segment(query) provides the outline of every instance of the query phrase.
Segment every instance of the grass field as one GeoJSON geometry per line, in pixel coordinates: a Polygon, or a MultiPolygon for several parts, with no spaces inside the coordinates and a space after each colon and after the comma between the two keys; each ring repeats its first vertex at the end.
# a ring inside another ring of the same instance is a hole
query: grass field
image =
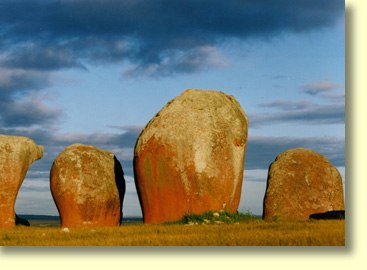
{"type": "Polygon", "coordinates": [[[7,246],[345,246],[345,225],[344,220],[316,220],[300,222],[267,222],[260,219],[252,219],[230,224],[197,224],[193,223],[185,224],[145,225],[141,223],[124,224],[120,227],[112,228],[78,229],[70,229],[67,233],[59,227],[36,227],[31,223],[32,227],[18,227],[11,229],[0,229],[0,246],[7,246]]]}

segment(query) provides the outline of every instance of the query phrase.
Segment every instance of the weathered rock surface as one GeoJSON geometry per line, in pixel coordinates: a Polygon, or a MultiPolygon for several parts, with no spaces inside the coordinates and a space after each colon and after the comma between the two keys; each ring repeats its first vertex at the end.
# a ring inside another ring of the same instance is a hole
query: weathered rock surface
{"type": "Polygon", "coordinates": [[[22,183],[31,164],[36,160],[42,158],[43,154],[43,147],[38,145],[32,140],[28,138],[19,136],[9,136],[0,134],[0,228],[6,228],[15,226],[15,213],[14,206],[17,195],[22,183]]]}
{"type": "Polygon", "coordinates": [[[248,123],[247,118],[239,103],[231,96],[218,91],[200,90],[187,90],[171,101],[149,122],[140,135],[135,148],[134,163],[135,181],[143,213],[144,223],[161,223],[180,219],[186,214],[201,214],[208,211],[218,211],[222,210],[232,213],[236,212],[239,204],[242,186],[248,123]]]}
{"type": "Polygon", "coordinates": [[[119,226],[122,216],[122,205],[125,192],[125,182],[121,165],[113,153],[96,148],[92,146],[78,144],[74,144],[64,149],[55,160],[52,166],[50,175],[51,189],[52,194],[60,215],[62,227],[100,227],[119,226]]]}
{"type": "Polygon", "coordinates": [[[270,166],[268,174],[267,187],[264,202],[263,218],[269,220],[275,219],[284,220],[307,220],[311,214],[337,210],[344,210],[344,201],[342,179],[337,169],[322,155],[313,151],[302,148],[290,149],[280,154],[270,166]]]}

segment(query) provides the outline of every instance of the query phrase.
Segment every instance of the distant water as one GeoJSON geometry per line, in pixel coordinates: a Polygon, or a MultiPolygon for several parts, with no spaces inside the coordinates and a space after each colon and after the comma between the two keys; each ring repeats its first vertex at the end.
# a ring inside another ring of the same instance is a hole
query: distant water
{"type": "Polygon", "coordinates": [[[36,220],[45,220],[60,221],[60,217],[59,216],[45,215],[28,215],[18,214],[19,217],[26,219],[29,221],[36,220]]]}
{"type": "MultiPolygon", "coordinates": [[[[59,216],[45,215],[34,215],[18,214],[18,216],[27,220],[30,222],[31,226],[46,227],[50,227],[59,226],[60,224],[60,218],[59,216]]],[[[139,223],[143,222],[143,221],[142,217],[124,217],[121,224],[139,223]]]]}
{"type": "Polygon", "coordinates": [[[129,223],[141,223],[143,222],[143,218],[141,217],[124,217],[122,221],[122,224],[129,223]]]}

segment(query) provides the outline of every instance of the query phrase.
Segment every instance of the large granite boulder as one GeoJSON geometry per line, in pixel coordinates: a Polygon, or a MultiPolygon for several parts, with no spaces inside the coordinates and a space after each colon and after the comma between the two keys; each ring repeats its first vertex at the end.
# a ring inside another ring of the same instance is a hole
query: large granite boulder
{"type": "Polygon", "coordinates": [[[91,146],[79,144],[74,144],[64,149],[55,160],[52,166],[50,174],[51,190],[52,194],[60,215],[62,227],[102,227],[119,226],[122,218],[122,205],[125,192],[125,182],[121,165],[113,153],[91,146]]]}
{"type": "Polygon", "coordinates": [[[205,90],[187,90],[171,101],[148,123],[141,133],[135,146],[134,165],[135,181],[145,223],[160,223],[179,220],[186,214],[199,214],[209,211],[219,211],[236,212],[239,204],[243,179],[245,151],[247,138],[248,121],[245,113],[238,102],[231,96],[227,95],[222,92],[205,90]]]}
{"type": "Polygon", "coordinates": [[[14,206],[17,195],[22,183],[31,164],[43,156],[43,147],[38,145],[32,140],[28,138],[19,136],[9,136],[0,134],[0,228],[7,228],[15,226],[15,213],[14,206]]]}
{"type": "Polygon", "coordinates": [[[320,154],[310,150],[302,148],[290,149],[280,154],[271,165],[269,169],[268,176],[266,193],[264,199],[264,203],[263,218],[267,220],[307,220],[312,214],[325,212],[329,211],[344,210],[344,200],[342,178],[338,171],[325,157],[320,154]]]}

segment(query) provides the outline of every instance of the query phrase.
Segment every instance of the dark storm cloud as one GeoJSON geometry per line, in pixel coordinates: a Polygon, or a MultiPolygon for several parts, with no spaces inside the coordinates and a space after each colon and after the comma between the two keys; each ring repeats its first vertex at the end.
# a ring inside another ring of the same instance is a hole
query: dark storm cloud
{"type": "Polygon", "coordinates": [[[83,65],[77,62],[72,53],[66,49],[62,47],[58,49],[58,46],[50,47],[42,47],[42,45],[38,45],[32,44],[25,47],[17,48],[12,50],[11,54],[4,59],[2,65],[9,68],[20,68],[30,70],[41,70],[48,71],[57,70],[63,68],[70,68],[74,67],[86,69],[83,65]]]}
{"type": "Polygon", "coordinates": [[[43,126],[52,125],[59,117],[62,111],[47,106],[40,101],[36,99],[29,99],[25,101],[21,101],[5,102],[0,101],[1,112],[0,113],[0,124],[7,127],[27,126],[31,126],[38,125],[43,126]]]}
{"type": "Polygon", "coordinates": [[[329,104],[322,104],[322,105],[306,101],[300,101],[296,102],[292,101],[276,101],[266,104],[262,104],[261,107],[278,109],[277,111],[269,113],[270,112],[265,113],[249,114],[249,118],[251,119],[251,127],[257,127],[265,125],[279,123],[286,124],[290,122],[294,123],[315,125],[336,124],[345,124],[345,105],[341,103],[329,104]]]}
{"type": "Polygon", "coordinates": [[[2,69],[0,66],[0,101],[8,101],[12,100],[14,96],[24,94],[28,92],[41,89],[49,85],[49,79],[47,74],[40,72],[30,70],[14,69],[2,69]]]}
{"type": "Polygon", "coordinates": [[[58,120],[62,112],[45,104],[40,92],[40,91],[49,85],[49,74],[47,73],[30,70],[18,69],[4,69],[0,67],[0,127],[17,127],[21,126],[26,127],[30,127],[36,125],[47,126],[58,120]]]}
{"type": "Polygon", "coordinates": [[[21,101],[12,101],[14,100],[2,101],[0,99],[0,127],[6,128],[19,127],[23,127],[27,128],[36,127],[48,127],[50,128],[57,123],[63,113],[60,109],[54,108],[47,105],[42,102],[42,101],[30,98],[25,99],[27,100],[21,101]]]}
{"type": "Polygon", "coordinates": [[[61,68],[82,67],[84,62],[111,62],[127,60],[133,66],[127,71],[128,75],[140,73],[151,75],[170,75],[176,72],[192,72],[218,64],[209,61],[213,54],[208,52],[207,48],[216,48],[225,41],[255,39],[268,40],[277,35],[285,33],[301,33],[331,26],[342,16],[344,9],[344,0],[312,0],[304,1],[282,0],[273,1],[237,0],[228,1],[216,0],[198,0],[177,1],[167,0],[145,1],[90,0],[68,1],[40,1],[20,0],[16,1],[0,1],[0,46],[3,52],[3,65],[11,67],[24,67],[43,70],[53,70],[61,68]]]}
{"type": "Polygon", "coordinates": [[[60,117],[61,111],[47,106],[43,101],[27,98],[27,95],[47,89],[50,84],[50,72],[62,69],[73,68],[86,69],[86,65],[126,61],[129,65],[123,73],[126,76],[169,76],[179,73],[190,73],[216,67],[226,66],[226,59],[222,56],[219,45],[229,40],[240,40],[255,39],[268,40],[272,37],[287,32],[304,32],[330,26],[343,14],[344,6],[343,1],[239,1],[196,0],[180,1],[163,0],[149,1],[90,1],[82,0],[76,1],[6,0],[0,2],[0,125],[11,127],[31,127],[37,125],[46,126],[56,122],[60,117]]]}

